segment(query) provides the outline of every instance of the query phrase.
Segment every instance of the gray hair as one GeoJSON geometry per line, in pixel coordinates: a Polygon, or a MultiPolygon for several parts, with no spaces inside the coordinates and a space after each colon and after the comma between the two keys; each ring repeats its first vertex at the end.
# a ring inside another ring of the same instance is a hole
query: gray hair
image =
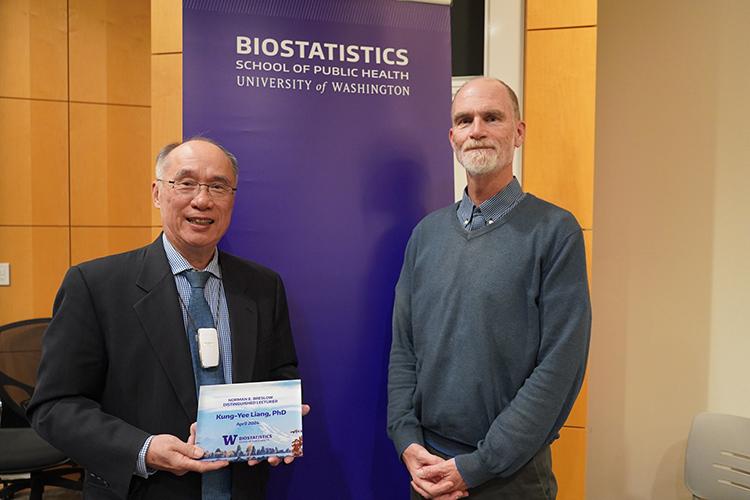
{"type": "Polygon", "coordinates": [[[481,79],[494,81],[502,85],[506,89],[511,100],[516,120],[521,121],[521,116],[519,102],[517,95],[511,87],[503,81],[497,78],[481,76],[470,80],[463,84],[456,93],[452,101],[455,102],[455,99],[460,93],[466,85],[473,82],[481,79]]]}
{"type": "Polygon", "coordinates": [[[156,157],[155,170],[155,174],[157,178],[161,178],[163,175],[165,167],[167,163],[167,158],[172,151],[183,144],[192,141],[201,141],[206,142],[215,146],[221,150],[230,162],[231,166],[236,177],[238,177],[238,162],[236,156],[216,141],[210,138],[202,136],[194,136],[179,142],[176,142],[165,145],[159,152],[156,157]]]}

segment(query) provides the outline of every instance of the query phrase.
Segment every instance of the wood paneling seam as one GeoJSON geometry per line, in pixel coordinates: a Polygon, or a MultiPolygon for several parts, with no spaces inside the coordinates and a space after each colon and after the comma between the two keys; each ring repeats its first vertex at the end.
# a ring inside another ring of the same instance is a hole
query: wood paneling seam
{"type": "Polygon", "coordinates": [[[586,25],[564,26],[559,27],[537,28],[527,28],[526,31],[539,31],[562,30],[572,29],[585,28],[589,28],[598,26],[594,24],[592,25],[586,25]]]}
{"type": "Polygon", "coordinates": [[[101,105],[106,105],[126,107],[141,108],[145,108],[150,109],[152,105],[135,104],[119,103],[107,102],[85,101],[71,100],[70,103],[73,104],[101,105]]]}
{"type": "Polygon", "coordinates": [[[50,102],[65,103],[69,101],[65,99],[38,98],[22,97],[8,96],[4,96],[0,95],[0,99],[2,99],[28,101],[50,102]]]}

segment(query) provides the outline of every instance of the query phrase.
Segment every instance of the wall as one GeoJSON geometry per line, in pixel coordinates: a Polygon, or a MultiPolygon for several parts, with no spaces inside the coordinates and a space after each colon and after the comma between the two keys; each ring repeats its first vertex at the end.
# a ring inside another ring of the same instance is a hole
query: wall
{"type": "MultiPolygon", "coordinates": [[[[527,124],[527,135],[524,151],[523,186],[525,190],[571,211],[583,228],[590,278],[593,228],[594,150],[597,17],[596,0],[526,0],[526,26],[524,92],[524,118],[527,124]]],[[[587,433],[589,428],[587,417],[588,391],[586,380],[578,399],[556,442],[552,446],[553,466],[559,487],[558,500],[580,500],[586,496],[585,486],[587,433]]]]}
{"type": "Polygon", "coordinates": [[[155,231],[150,200],[151,162],[149,152],[150,118],[149,52],[149,0],[122,2],[115,0],[10,0],[0,2],[0,209],[0,262],[11,263],[11,286],[0,287],[0,324],[33,317],[50,316],[54,295],[68,266],[94,257],[138,246],[150,240],[155,231]]]}
{"type": "MultiPolygon", "coordinates": [[[[523,106],[523,88],[525,21],[524,12],[525,0],[504,0],[500,2],[491,0],[485,3],[484,64],[484,74],[488,76],[501,79],[515,90],[521,106],[523,106]]],[[[456,201],[461,200],[466,184],[466,175],[463,167],[454,157],[454,197],[456,201]]],[[[514,156],[513,169],[514,175],[520,179],[522,178],[522,148],[518,148],[514,156]]],[[[458,89],[473,77],[453,77],[452,82],[452,95],[454,96],[458,89]]],[[[458,57],[454,53],[452,57],[458,57]]]]}
{"type": "Polygon", "coordinates": [[[590,498],[667,500],[691,498],[683,484],[684,451],[692,417],[705,409],[750,415],[748,377],[743,369],[749,347],[747,307],[750,296],[750,242],[746,215],[750,213],[747,116],[750,110],[746,93],[750,81],[745,52],[750,43],[746,27],[750,17],[750,4],[741,0],[706,2],[699,0],[630,1],[603,0],[599,1],[599,29],[597,73],[597,138],[594,218],[597,227],[593,265],[594,332],[590,369],[588,494],[590,498]]]}
{"type": "MultiPolygon", "coordinates": [[[[178,142],[182,140],[182,0],[160,0],[151,2],[151,99],[152,103],[151,114],[151,151],[154,158],[162,146],[171,142],[178,142]]],[[[156,213],[153,222],[158,225],[160,219],[156,213]]]]}
{"type": "Polygon", "coordinates": [[[750,213],[750,129],[747,122],[750,111],[750,100],[747,95],[750,84],[750,65],[744,63],[750,41],[747,25],[750,20],[750,3],[742,0],[720,2],[717,40],[718,44],[717,65],[716,128],[714,134],[716,140],[714,181],[713,246],[713,267],[711,305],[711,330],[708,387],[708,410],[750,416],[750,379],[746,372],[747,356],[750,351],[750,316],[747,312],[750,296],[750,228],[748,221],[750,213]]]}

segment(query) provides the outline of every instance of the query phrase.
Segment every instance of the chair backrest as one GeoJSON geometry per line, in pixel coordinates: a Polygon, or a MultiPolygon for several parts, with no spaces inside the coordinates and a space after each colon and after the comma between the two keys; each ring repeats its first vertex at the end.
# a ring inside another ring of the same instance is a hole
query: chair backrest
{"type": "Polygon", "coordinates": [[[28,423],[25,416],[25,407],[31,397],[35,384],[41,353],[41,338],[51,318],[40,318],[11,323],[0,327],[0,400],[2,404],[2,416],[0,420],[0,427],[27,427],[28,423]]]}
{"type": "Polygon", "coordinates": [[[688,488],[696,498],[712,500],[750,500],[750,418],[714,413],[701,413],[694,418],[688,440],[685,468],[685,481],[688,488]]]}

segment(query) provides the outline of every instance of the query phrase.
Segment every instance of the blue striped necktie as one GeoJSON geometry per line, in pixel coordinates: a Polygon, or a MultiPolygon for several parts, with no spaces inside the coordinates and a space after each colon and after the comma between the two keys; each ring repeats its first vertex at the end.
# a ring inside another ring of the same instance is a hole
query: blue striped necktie
{"type": "MultiPolygon", "coordinates": [[[[187,331],[196,383],[196,388],[202,385],[224,384],[223,368],[220,355],[218,366],[210,368],[203,368],[200,361],[197,334],[197,328],[215,328],[215,323],[209,305],[206,300],[204,290],[211,273],[190,270],[183,273],[191,287],[190,301],[187,309],[188,317],[188,326],[187,331]]],[[[227,500],[231,498],[231,471],[228,467],[218,470],[202,474],[202,500],[227,500]]]]}

